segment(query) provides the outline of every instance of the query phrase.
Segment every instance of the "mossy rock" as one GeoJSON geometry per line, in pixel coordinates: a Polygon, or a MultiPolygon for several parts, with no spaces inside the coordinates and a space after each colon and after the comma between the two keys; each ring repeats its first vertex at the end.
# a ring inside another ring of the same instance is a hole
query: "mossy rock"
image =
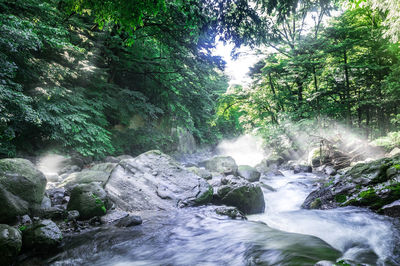
{"type": "Polygon", "coordinates": [[[70,174],[60,185],[59,187],[65,187],[69,189],[79,184],[88,184],[93,182],[97,182],[102,184],[103,185],[106,183],[110,174],[108,172],[102,171],[92,170],[88,170],[86,171],[78,172],[70,174]]]}
{"type": "Polygon", "coordinates": [[[230,174],[236,174],[238,168],[235,161],[232,157],[228,156],[216,156],[204,162],[203,163],[206,169],[212,172],[216,172],[230,174]]]}
{"type": "Polygon", "coordinates": [[[35,207],[40,206],[43,198],[47,181],[44,175],[38,170],[35,167],[30,161],[18,158],[11,159],[4,159],[0,160],[0,222],[8,223],[15,220],[16,216],[30,213],[30,210],[35,207]]]}
{"type": "Polygon", "coordinates": [[[62,233],[58,227],[53,221],[49,220],[42,220],[37,222],[36,222],[26,228],[23,232],[23,246],[30,249],[34,249],[37,251],[48,252],[52,249],[56,247],[61,243],[62,239],[62,233]]]}
{"type": "Polygon", "coordinates": [[[8,225],[2,224],[0,224],[0,265],[12,265],[13,262],[20,251],[22,246],[22,237],[20,231],[8,225]]]}
{"type": "Polygon", "coordinates": [[[241,165],[239,166],[238,167],[238,175],[244,178],[248,181],[251,182],[255,182],[259,181],[261,175],[259,171],[257,171],[257,169],[248,165],[241,165]]]}
{"type": "Polygon", "coordinates": [[[71,192],[71,196],[67,206],[67,210],[77,210],[79,213],[79,219],[86,220],[96,216],[101,216],[106,214],[106,206],[107,196],[105,191],[99,185],[95,183],[85,184],[78,185],[73,188],[71,192]]]}

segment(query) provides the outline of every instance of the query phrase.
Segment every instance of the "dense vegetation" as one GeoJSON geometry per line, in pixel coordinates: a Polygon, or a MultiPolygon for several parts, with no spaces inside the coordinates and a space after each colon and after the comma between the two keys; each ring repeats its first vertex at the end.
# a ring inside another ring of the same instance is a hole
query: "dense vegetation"
{"type": "MultiPolygon", "coordinates": [[[[355,4],[346,2],[345,8],[335,18],[329,17],[330,13],[339,7],[332,1],[302,1],[289,15],[277,21],[276,16],[264,16],[265,23],[271,25],[260,38],[264,45],[260,50],[261,60],[250,70],[253,81],[249,87],[238,88],[225,97],[224,106],[231,109],[219,109],[225,116],[236,117],[237,124],[249,129],[257,129],[271,145],[280,147],[296,145],[296,133],[308,130],[315,134],[317,129],[331,126],[334,121],[338,121],[370,139],[380,137],[390,132],[399,130],[400,120],[398,105],[400,101],[400,50],[395,26],[389,27],[388,21],[395,20],[398,13],[394,14],[386,9],[379,9],[383,4],[359,1],[355,4]],[[384,38],[389,35],[394,38],[384,38]]],[[[400,6],[399,1],[382,1],[388,6],[400,6]]]]}
{"type": "Polygon", "coordinates": [[[400,119],[397,104],[400,100],[400,89],[398,79],[400,75],[399,31],[392,22],[398,21],[398,1],[295,1],[196,0],[186,1],[104,1],[48,0],[7,1],[1,0],[0,5],[0,111],[0,157],[15,156],[19,153],[32,153],[49,148],[79,153],[85,156],[100,156],[125,153],[137,154],[147,149],[158,148],[168,152],[176,149],[176,131],[193,134],[198,143],[212,144],[221,138],[256,129],[273,145],[284,146],[277,136],[288,133],[288,126],[302,128],[306,124],[321,127],[331,119],[342,121],[350,127],[356,128],[370,139],[399,129],[400,119]],[[251,70],[252,84],[248,87],[235,86],[225,95],[228,84],[224,71],[224,61],[211,53],[217,41],[231,41],[238,47],[244,44],[260,48],[260,60],[251,70]],[[335,19],[328,19],[332,11],[341,9],[346,7],[335,19]]]}

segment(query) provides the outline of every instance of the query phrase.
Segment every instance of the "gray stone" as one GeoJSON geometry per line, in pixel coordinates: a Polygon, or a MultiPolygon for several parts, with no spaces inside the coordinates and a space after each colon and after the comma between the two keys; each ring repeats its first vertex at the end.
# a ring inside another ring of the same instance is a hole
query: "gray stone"
{"type": "Polygon", "coordinates": [[[192,166],[194,167],[189,167],[186,169],[201,177],[206,180],[210,180],[212,179],[212,175],[208,170],[201,168],[196,167],[192,166]]]}
{"type": "Polygon", "coordinates": [[[115,168],[111,174],[105,188],[111,200],[119,208],[125,211],[158,210],[166,210],[178,207],[190,206],[204,204],[210,202],[212,195],[212,188],[205,180],[189,171],[169,156],[164,154],[159,151],[149,151],[133,159],[121,161],[115,168]],[[155,177],[154,172],[159,173],[155,177]]]}
{"type": "Polygon", "coordinates": [[[14,159],[4,159],[0,160],[0,222],[11,222],[15,220],[17,216],[18,216],[30,213],[30,209],[39,207],[43,199],[47,180],[44,175],[39,171],[35,167],[30,161],[23,159],[16,158],[14,159]]]}
{"type": "Polygon", "coordinates": [[[114,223],[123,218],[129,216],[129,213],[124,211],[116,210],[112,210],[108,212],[104,216],[100,217],[100,220],[102,224],[109,224],[114,223]]]}
{"type": "Polygon", "coordinates": [[[78,172],[82,170],[81,167],[80,167],[76,165],[66,165],[66,166],[62,168],[62,169],[58,171],[58,175],[69,174],[76,172],[78,172]]]}
{"type": "Polygon", "coordinates": [[[212,158],[203,162],[202,165],[204,165],[206,169],[212,172],[215,172],[227,174],[232,174],[236,175],[238,169],[236,163],[232,157],[228,156],[216,156],[212,158]]]}
{"type": "Polygon", "coordinates": [[[385,215],[393,217],[400,217],[400,200],[397,200],[393,202],[382,207],[382,210],[385,215]]]}
{"type": "Polygon", "coordinates": [[[0,265],[12,265],[13,262],[20,251],[22,246],[22,237],[19,231],[19,230],[16,229],[8,225],[2,224],[0,224],[0,265]]]}
{"type": "Polygon", "coordinates": [[[44,196],[40,206],[42,209],[46,209],[50,208],[52,204],[51,205],[51,200],[48,198],[50,197],[44,196]]]}
{"type": "Polygon", "coordinates": [[[100,164],[96,164],[90,168],[90,170],[95,171],[100,171],[108,173],[112,173],[111,172],[117,164],[118,163],[102,163],[100,164]]]}
{"type": "Polygon", "coordinates": [[[238,175],[244,178],[248,181],[251,182],[255,182],[259,181],[260,177],[261,174],[253,167],[246,165],[240,165],[238,168],[238,175]]]}
{"type": "Polygon", "coordinates": [[[265,208],[265,203],[263,193],[260,186],[247,182],[241,182],[243,183],[225,185],[218,188],[217,194],[218,196],[217,203],[221,203],[230,206],[236,207],[245,214],[251,214],[262,213],[265,208]]]}
{"type": "Polygon", "coordinates": [[[48,251],[48,250],[58,246],[61,242],[62,238],[62,234],[60,230],[54,222],[50,220],[40,220],[42,221],[35,222],[30,226],[23,232],[23,243],[24,247],[25,247],[39,251],[48,251]]]}
{"type": "Polygon", "coordinates": [[[101,216],[106,214],[107,194],[99,184],[95,183],[88,184],[81,184],[74,187],[71,192],[71,197],[69,201],[67,206],[67,210],[77,210],[79,213],[79,219],[86,220],[96,216],[101,216]]]}
{"type": "Polygon", "coordinates": [[[117,158],[112,156],[109,156],[105,157],[104,161],[107,163],[119,163],[120,159],[117,158]]]}
{"type": "Polygon", "coordinates": [[[307,173],[311,173],[312,171],[312,167],[308,165],[295,165],[293,169],[293,171],[295,174],[304,172],[307,173]]]}
{"type": "Polygon", "coordinates": [[[121,156],[116,157],[119,161],[120,163],[120,161],[125,160],[133,159],[135,158],[130,155],[119,155],[121,156]]]}
{"type": "Polygon", "coordinates": [[[122,218],[117,221],[115,225],[118,227],[129,227],[138,225],[142,224],[142,220],[140,216],[133,216],[129,215],[127,216],[122,218]]]}
{"type": "Polygon", "coordinates": [[[244,214],[235,207],[227,207],[223,206],[225,207],[220,207],[215,210],[217,214],[227,216],[233,219],[240,219],[245,220],[247,219],[244,214]]]}
{"type": "Polygon", "coordinates": [[[102,183],[100,184],[104,185],[109,177],[109,173],[103,171],[99,171],[89,170],[87,171],[79,172],[70,174],[60,185],[59,187],[64,187],[68,189],[72,188],[78,184],[86,184],[94,182],[102,183]]]}
{"type": "Polygon", "coordinates": [[[69,221],[73,221],[78,219],[80,215],[79,212],[80,211],[74,210],[70,210],[72,211],[68,211],[67,214],[67,220],[69,221]]]}

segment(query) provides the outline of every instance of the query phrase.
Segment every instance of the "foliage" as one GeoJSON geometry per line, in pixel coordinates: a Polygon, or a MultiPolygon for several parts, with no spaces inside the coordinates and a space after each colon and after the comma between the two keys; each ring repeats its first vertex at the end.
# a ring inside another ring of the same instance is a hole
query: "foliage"
{"type": "Polygon", "coordinates": [[[387,133],[389,134],[385,136],[374,140],[373,143],[374,145],[383,147],[386,151],[390,151],[394,148],[396,147],[400,147],[400,133],[399,131],[397,132],[393,132],[387,133]]]}

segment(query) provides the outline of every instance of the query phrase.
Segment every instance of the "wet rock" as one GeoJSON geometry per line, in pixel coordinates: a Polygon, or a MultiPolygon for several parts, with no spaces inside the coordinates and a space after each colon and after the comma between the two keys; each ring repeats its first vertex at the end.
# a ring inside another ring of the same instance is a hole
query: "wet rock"
{"type": "Polygon", "coordinates": [[[244,178],[248,181],[251,182],[255,182],[259,181],[260,177],[261,174],[253,167],[246,165],[242,165],[238,166],[238,175],[244,178]]]}
{"type": "Polygon", "coordinates": [[[109,173],[102,171],[86,170],[88,171],[84,171],[70,174],[60,185],[59,187],[64,187],[68,189],[72,188],[78,184],[86,184],[94,182],[102,183],[100,184],[104,185],[108,179],[109,175],[109,173]]]}
{"type": "Polygon", "coordinates": [[[158,151],[149,151],[133,159],[121,161],[115,168],[111,174],[105,188],[111,200],[119,208],[125,211],[156,210],[162,209],[166,210],[180,207],[198,205],[204,204],[210,202],[212,197],[212,187],[202,178],[187,170],[172,158],[158,151]],[[159,174],[153,175],[154,171],[159,174]]]}
{"type": "Polygon", "coordinates": [[[57,205],[44,209],[37,213],[38,216],[42,218],[56,220],[60,220],[64,219],[67,215],[67,212],[64,206],[57,205]]]}
{"type": "Polygon", "coordinates": [[[382,210],[381,210],[385,215],[393,217],[400,217],[400,200],[397,200],[393,202],[382,207],[382,210]]]}
{"type": "Polygon", "coordinates": [[[265,208],[265,203],[263,193],[259,185],[257,185],[247,182],[241,182],[243,183],[225,185],[218,188],[217,193],[218,197],[217,202],[223,204],[236,207],[245,214],[249,214],[262,213],[265,208]]]}
{"type": "Polygon", "coordinates": [[[80,216],[79,211],[75,210],[70,210],[72,211],[68,211],[67,214],[67,220],[70,221],[78,220],[79,216],[80,216]]]}
{"type": "Polygon", "coordinates": [[[203,168],[200,168],[192,166],[193,167],[189,167],[186,169],[201,177],[206,180],[208,180],[212,179],[212,174],[207,170],[203,168]]]}
{"type": "Polygon", "coordinates": [[[343,176],[332,177],[309,195],[306,199],[302,206],[305,208],[317,208],[322,209],[333,208],[341,206],[353,206],[368,207],[374,210],[378,210],[388,204],[400,199],[400,156],[396,156],[391,158],[385,158],[365,163],[360,163],[345,172],[343,176]]]}
{"type": "Polygon", "coordinates": [[[52,205],[59,205],[64,204],[64,199],[66,195],[66,191],[64,187],[60,187],[62,188],[56,188],[50,189],[46,191],[49,196],[49,197],[51,201],[52,205]]]}
{"type": "Polygon", "coordinates": [[[129,213],[124,211],[116,210],[112,210],[108,212],[107,213],[107,214],[101,217],[100,218],[101,223],[104,224],[109,224],[114,223],[121,219],[126,217],[129,216],[129,213]]]}
{"type": "Polygon", "coordinates": [[[115,224],[118,227],[129,227],[138,225],[142,224],[142,220],[140,216],[129,215],[127,216],[122,218],[118,220],[115,224]]]}
{"type": "Polygon", "coordinates": [[[311,173],[312,171],[312,167],[308,165],[295,165],[293,169],[293,171],[295,174],[300,173],[311,173]]]}
{"type": "Polygon", "coordinates": [[[29,215],[23,215],[20,220],[20,223],[23,225],[28,225],[32,224],[32,221],[29,215]]]}
{"type": "Polygon", "coordinates": [[[112,173],[111,172],[117,164],[118,163],[102,163],[100,164],[96,164],[90,168],[90,170],[95,171],[100,171],[108,173],[112,173]]]}
{"type": "Polygon", "coordinates": [[[45,196],[44,196],[40,206],[42,209],[46,209],[51,207],[52,203],[51,205],[51,201],[49,197],[45,196]]]}
{"type": "Polygon", "coordinates": [[[30,213],[31,209],[40,207],[44,194],[47,181],[44,175],[38,170],[35,167],[30,161],[23,159],[16,158],[14,159],[4,159],[0,160],[0,222],[6,223],[14,221],[17,216],[30,213]]]}
{"type": "Polygon", "coordinates": [[[215,210],[217,214],[227,216],[233,219],[238,219],[247,220],[247,219],[243,213],[236,208],[234,207],[220,207],[215,210]]]}
{"type": "Polygon", "coordinates": [[[96,216],[101,216],[106,214],[107,194],[99,184],[95,183],[91,183],[89,184],[81,184],[74,187],[71,192],[71,197],[69,203],[68,201],[67,210],[77,210],[79,213],[79,219],[84,220],[89,219],[96,216]]]}
{"type": "Polygon", "coordinates": [[[60,177],[57,173],[46,173],[45,176],[48,182],[59,182],[61,178],[60,177]]]}
{"type": "Polygon", "coordinates": [[[324,260],[322,261],[317,262],[314,266],[333,266],[335,265],[334,262],[324,260]]]}
{"type": "Polygon", "coordinates": [[[22,237],[19,231],[19,230],[16,229],[8,225],[2,224],[0,224],[0,265],[12,265],[12,261],[13,262],[20,251],[22,246],[22,237]]]}
{"type": "Polygon", "coordinates": [[[222,176],[220,180],[220,183],[223,185],[229,185],[227,184],[233,185],[240,184],[238,183],[243,183],[243,179],[237,176],[231,175],[227,175],[229,176],[222,176]]]}
{"type": "Polygon", "coordinates": [[[23,246],[30,249],[35,249],[36,251],[40,251],[47,252],[53,248],[57,247],[61,242],[62,238],[62,234],[60,230],[56,224],[50,220],[42,220],[40,221],[34,222],[31,226],[27,227],[23,232],[23,246]]]}
{"type": "Polygon", "coordinates": [[[231,174],[236,175],[238,167],[237,166],[235,161],[232,157],[228,156],[216,156],[212,158],[201,163],[208,170],[212,172],[215,172],[227,174],[231,174]]]}

